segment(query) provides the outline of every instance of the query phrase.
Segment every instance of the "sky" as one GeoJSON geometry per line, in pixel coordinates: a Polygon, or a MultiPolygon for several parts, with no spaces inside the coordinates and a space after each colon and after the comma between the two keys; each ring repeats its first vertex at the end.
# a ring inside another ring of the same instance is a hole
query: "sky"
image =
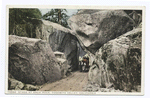
{"type": "MultiPolygon", "coordinates": [[[[66,9],[67,11],[66,15],[67,14],[69,16],[74,15],[72,14],[76,14],[78,9],[66,9]]],[[[43,15],[52,9],[38,9],[41,11],[42,15],[43,15]]]]}

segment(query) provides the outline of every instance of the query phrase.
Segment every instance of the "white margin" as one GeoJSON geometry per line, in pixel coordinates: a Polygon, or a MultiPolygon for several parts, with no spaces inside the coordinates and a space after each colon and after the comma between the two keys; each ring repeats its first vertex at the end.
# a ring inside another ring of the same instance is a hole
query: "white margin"
{"type": "Polygon", "coordinates": [[[6,22],[6,46],[5,57],[6,55],[5,62],[5,94],[10,94],[15,95],[25,94],[29,95],[34,94],[39,95],[43,94],[46,95],[50,94],[57,95],[89,95],[118,95],[144,95],[144,86],[145,79],[144,75],[145,71],[145,22],[146,14],[145,16],[146,8],[145,6],[97,6],[93,5],[89,6],[81,5],[7,5],[6,8],[6,15],[7,13],[6,22]],[[8,90],[8,43],[9,39],[8,37],[9,19],[9,8],[46,8],[57,8],[74,9],[98,9],[113,10],[117,9],[126,10],[142,10],[142,61],[141,80],[141,92],[130,93],[128,92],[96,92],[84,92],[78,91],[80,92],[74,91],[76,92],[72,91],[27,91],[19,90],[21,91],[13,90],[8,90]]]}

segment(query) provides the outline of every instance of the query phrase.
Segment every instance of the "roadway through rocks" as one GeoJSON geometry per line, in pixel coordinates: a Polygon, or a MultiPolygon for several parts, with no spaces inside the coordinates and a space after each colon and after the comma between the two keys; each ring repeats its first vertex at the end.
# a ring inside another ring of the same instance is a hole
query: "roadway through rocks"
{"type": "Polygon", "coordinates": [[[81,72],[77,71],[75,72],[71,72],[73,73],[69,76],[58,81],[52,83],[48,83],[44,85],[43,85],[41,89],[38,90],[41,91],[83,91],[83,87],[85,87],[88,82],[88,72],[81,72]]]}

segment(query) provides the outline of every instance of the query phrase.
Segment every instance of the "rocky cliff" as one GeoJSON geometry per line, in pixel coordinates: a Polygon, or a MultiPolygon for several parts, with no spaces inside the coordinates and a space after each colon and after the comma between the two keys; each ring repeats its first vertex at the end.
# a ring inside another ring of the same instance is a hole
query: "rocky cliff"
{"type": "Polygon", "coordinates": [[[135,24],[135,23],[124,11],[120,10],[82,10],[75,15],[68,19],[68,24],[73,31],[72,34],[76,36],[83,45],[85,47],[91,52],[94,53],[103,45],[107,42],[133,29],[133,27],[135,24]]]}
{"type": "Polygon", "coordinates": [[[133,30],[129,32],[128,32],[121,36],[115,39],[110,41],[105,44],[97,51],[95,55],[95,59],[92,67],[90,68],[89,73],[89,81],[92,82],[96,83],[102,88],[109,88],[114,87],[115,89],[119,89],[124,91],[131,92],[132,90],[136,91],[140,91],[139,87],[141,86],[141,54],[142,28],[137,28],[133,30]]]}
{"type": "Polygon", "coordinates": [[[48,21],[42,20],[41,28],[37,27],[37,38],[40,38],[48,41],[50,45],[50,46],[54,52],[57,51],[63,52],[65,55],[68,61],[68,63],[71,67],[72,70],[76,70],[78,69],[78,65],[79,59],[78,61],[79,56],[83,56],[85,53],[81,46],[80,45],[77,38],[75,37],[77,36],[72,35],[71,32],[72,32],[71,30],[60,25],[59,24],[48,21]]]}
{"type": "Polygon", "coordinates": [[[48,82],[53,82],[62,78],[61,77],[60,67],[56,58],[53,52],[48,43],[40,39],[36,39],[23,37],[19,37],[14,35],[10,35],[9,38],[9,73],[16,79],[24,83],[29,84],[37,85],[41,85],[48,82]]]}

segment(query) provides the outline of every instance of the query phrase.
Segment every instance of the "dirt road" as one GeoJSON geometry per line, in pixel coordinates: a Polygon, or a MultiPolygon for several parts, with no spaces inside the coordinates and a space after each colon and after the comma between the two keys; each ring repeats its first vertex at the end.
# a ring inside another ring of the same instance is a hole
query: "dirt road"
{"type": "Polygon", "coordinates": [[[87,72],[83,72],[75,71],[77,72],[73,72],[72,75],[69,76],[61,80],[51,83],[46,84],[38,91],[82,91],[84,86],[87,84],[88,80],[87,76],[88,78],[88,74],[87,72]]]}

